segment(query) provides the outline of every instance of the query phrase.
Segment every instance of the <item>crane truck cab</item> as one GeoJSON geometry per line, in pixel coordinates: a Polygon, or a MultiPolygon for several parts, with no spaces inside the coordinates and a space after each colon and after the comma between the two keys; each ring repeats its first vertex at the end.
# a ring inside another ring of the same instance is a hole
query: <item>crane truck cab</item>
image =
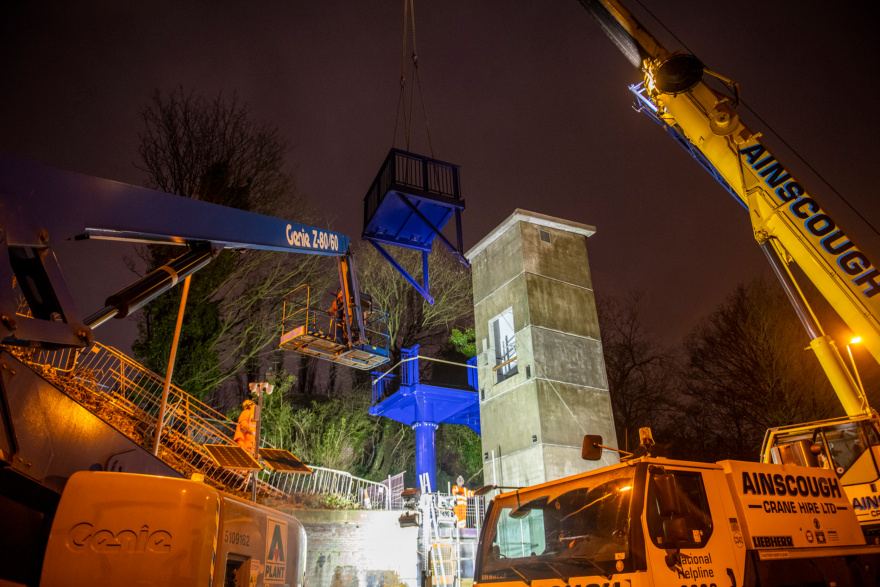
{"type": "Polygon", "coordinates": [[[872,409],[872,413],[768,429],[761,450],[761,462],[817,468],[831,471],[838,477],[848,500],[860,523],[869,543],[880,544],[880,493],[878,493],[880,452],[880,419],[872,409]]]}
{"type": "Polygon", "coordinates": [[[525,584],[531,587],[593,586],[707,586],[878,585],[880,565],[880,548],[867,544],[849,502],[834,471],[796,466],[730,461],[699,463],[644,456],[585,473],[498,495],[490,504],[480,538],[475,577],[477,587],[502,587],[525,584]]]}
{"type": "Polygon", "coordinates": [[[244,587],[256,585],[302,587],[306,560],[306,536],[302,525],[293,517],[217,490],[199,481],[133,474],[100,472],[78,472],[71,476],[63,492],[51,529],[42,570],[41,587],[148,585],[167,587],[244,587]]]}

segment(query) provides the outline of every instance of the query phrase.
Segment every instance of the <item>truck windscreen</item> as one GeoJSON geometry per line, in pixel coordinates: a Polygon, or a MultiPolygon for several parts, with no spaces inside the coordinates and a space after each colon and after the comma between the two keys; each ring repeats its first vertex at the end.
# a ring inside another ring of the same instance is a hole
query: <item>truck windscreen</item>
{"type": "Polygon", "coordinates": [[[496,500],[482,540],[477,582],[561,579],[567,582],[569,577],[620,572],[618,561],[629,567],[628,542],[630,522],[630,505],[635,469],[630,466],[551,487],[543,494],[528,491],[496,500]]]}

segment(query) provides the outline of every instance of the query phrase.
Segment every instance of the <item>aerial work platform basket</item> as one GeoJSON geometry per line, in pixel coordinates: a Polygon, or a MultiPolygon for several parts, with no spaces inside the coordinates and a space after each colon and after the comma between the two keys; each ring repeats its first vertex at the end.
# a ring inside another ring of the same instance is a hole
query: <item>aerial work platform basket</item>
{"type": "Polygon", "coordinates": [[[408,152],[392,148],[364,199],[364,227],[362,238],[372,244],[407,280],[432,305],[434,300],[430,293],[428,271],[428,257],[435,239],[439,238],[464,265],[470,267],[463,253],[461,222],[461,213],[465,208],[460,185],[459,166],[408,152]],[[423,285],[419,283],[383,248],[382,244],[398,246],[421,251],[423,256],[423,285]],[[456,224],[456,245],[452,244],[441,232],[453,216],[456,224]]]}
{"type": "Polygon", "coordinates": [[[387,313],[375,308],[370,297],[363,293],[358,294],[364,321],[364,332],[359,332],[356,326],[349,335],[342,314],[343,310],[339,294],[333,295],[329,292],[322,292],[317,296],[313,296],[309,286],[305,284],[289,292],[284,299],[280,348],[359,369],[372,369],[389,361],[387,326],[387,313]]]}

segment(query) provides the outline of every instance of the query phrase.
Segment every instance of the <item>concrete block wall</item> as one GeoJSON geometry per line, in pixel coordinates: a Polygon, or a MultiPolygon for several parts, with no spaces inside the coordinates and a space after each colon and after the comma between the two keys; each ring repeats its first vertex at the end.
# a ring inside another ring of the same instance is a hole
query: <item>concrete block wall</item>
{"type": "Polygon", "coordinates": [[[591,463],[579,458],[584,434],[601,434],[608,446],[617,446],[585,238],[596,230],[592,227],[517,209],[510,217],[466,254],[472,263],[476,337],[481,395],[481,421],[485,479],[487,483],[517,486],[534,485],[618,462],[616,453],[606,451],[601,462],[591,463]],[[495,370],[495,352],[490,320],[512,307],[516,346],[517,374],[499,382],[495,370]]]}
{"type": "Polygon", "coordinates": [[[398,522],[400,512],[387,511],[339,510],[294,510],[289,512],[303,524],[307,537],[307,561],[305,587],[419,587],[418,549],[418,528],[400,528],[398,522]]]}

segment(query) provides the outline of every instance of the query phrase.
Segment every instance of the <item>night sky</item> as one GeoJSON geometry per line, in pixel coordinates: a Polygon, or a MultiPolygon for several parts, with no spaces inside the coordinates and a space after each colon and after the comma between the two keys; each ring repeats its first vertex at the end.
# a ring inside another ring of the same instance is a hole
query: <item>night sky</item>
{"type": "MultiPolygon", "coordinates": [[[[647,291],[649,323],[657,335],[674,342],[739,283],[770,271],[753,238],[746,212],[648,118],[635,112],[627,86],[642,79],[575,0],[415,2],[420,69],[436,157],[461,165],[467,209],[464,215],[465,247],[469,248],[518,207],[597,226],[589,245],[596,292],[619,294],[635,287],[647,291]]],[[[136,184],[144,177],[133,165],[141,126],[136,112],[156,88],[167,90],[179,85],[209,96],[236,89],[258,118],[276,123],[295,146],[288,160],[301,192],[339,231],[358,239],[362,228],[362,198],[391,145],[399,85],[402,2],[211,2],[163,1],[115,2],[104,0],[46,4],[38,2],[3,3],[0,22],[0,150],[65,169],[136,184]]],[[[642,0],[708,67],[739,82],[744,99],[880,230],[880,201],[876,179],[880,122],[874,101],[878,93],[875,21],[855,3],[776,1],[710,2],[642,0]]],[[[101,308],[105,298],[134,279],[120,258],[132,248],[114,243],[86,242],[59,246],[57,252],[83,316],[101,308]]],[[[750,113],[741,107],[740,116],[754,130],[765,131],[766,143],[874,259],[880,259],[880,237],[860,220],[750,113]]],[[[97,329],[97,339],[128,350],[136,328],[130,320],[97,329]]],[[[624,2],[670,50],[681,47],[633,0],[624,2]]],[[[430,155],[418,110],[412,150],[430,155]]]]}

